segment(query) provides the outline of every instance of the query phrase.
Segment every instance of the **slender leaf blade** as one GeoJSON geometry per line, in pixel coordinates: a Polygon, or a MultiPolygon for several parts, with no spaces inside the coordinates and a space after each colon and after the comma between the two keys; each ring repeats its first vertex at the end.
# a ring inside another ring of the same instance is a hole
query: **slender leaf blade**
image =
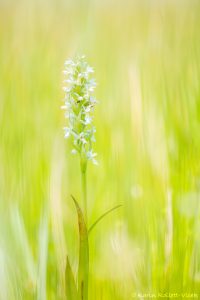
{"type": "Polygon", "coordinates": [[[75,204],[77,212],[78,217],[79,233],[79,256],[78,277],[78,289],[79,299],[82,300],[87,300],[88,298],[88,287],[89,267],[89,252],[88,237],[88,233],[86,225],[82,211],[79,205],[74,197],[72,195],[72,198],[75,204]]]}
{"type": "Polygon", "coordinates": [[[88,235],[92,230],[103,218],[116,209],[122,206],[123,205],[118,205],[114,207],[102,214],[90,227],[88,231],[88,235]]]}
{"type": "Polygon", "coordinates": [[[78,293],[75,281],[71,267],[68,257],[67,255],[67,257],[65,273],[66,290],[66,292],[67,300],[77,300],[78,298],[78,293]]]}

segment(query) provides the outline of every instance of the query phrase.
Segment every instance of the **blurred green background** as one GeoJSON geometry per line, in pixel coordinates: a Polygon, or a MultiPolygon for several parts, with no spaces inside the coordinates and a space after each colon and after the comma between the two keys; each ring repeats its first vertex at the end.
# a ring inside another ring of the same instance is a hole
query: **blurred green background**
{"type": "Polygon", "coordinates": [[[95,150],[98,154],[99,166],[89,165],[88,176],[89,224],[106,210],[118,204],[124,205],[102,221],[90,235],[90,273],[89,300],[116,300],[145,299],[138,294],[154,293],[159,300],[159,293],[178,293],[177,299],[182,299],[181,293],[200,293],[200,215],[199,211],[200,191],[200,61],[200,2],[193,0],[90,0],[57,0],[31,0],[25,1],[0,0],[0,243],[0,300],[34,299],[41,300],[65,299],[64,275],[66,254],[68,252],[74,273],[77,269],[78,239],[77,217],[70,195],[74,195],[81,202],[81,189],[78,157],[71,155],[62,128],[67,123],[60,108],[63,97],[63,65],[65,60],[77,54],[85,54],[90,65],[94,67],[97,83],[96,95],[100,102],[96,108],[94,122],[97,129],[95,150]]]}

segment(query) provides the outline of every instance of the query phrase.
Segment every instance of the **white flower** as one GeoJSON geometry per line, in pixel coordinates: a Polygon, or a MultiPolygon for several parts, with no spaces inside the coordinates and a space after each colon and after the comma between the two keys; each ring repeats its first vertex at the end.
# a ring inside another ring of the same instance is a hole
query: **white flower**
{"type": "Polygon", "coordinates": [[[85,112],[88,113],[90,112],[91,108],[91,106],[87,106],[85,109],[85,112]]]}
{"type": "Polygon", "coordinates": [[[97,155],[97,153],[93,153],[91,149],[90,151],[87,152],[87,156],[88,160],[90,160],[95,164],[97,165],[98,163],[95,158],[97,155]]]}
{"type": "Polygon", "coordinates": [[[97,101],[94,97],[90,97],[90,100],[91,104],[96,104],[97,102],[97,101]]]}
{"type": "Polygon", "coordinates": [[[68,79],[63,81],[65,83],[74,84],[76,82],[72,79],[68,79]]]}
{"type": "Polygon", "coordinates": [[[72,149],[71,153],[74,154],[78,153],[77,152],[77,150],[76,149],[72,149]]]}
{"type": "Polygon", "coordinates": [[[92,67],[88,66],[86,70],[87,73],[94,73],[94,69],[92,67]]]}
{"type": "Polygon", "coordinates": [[[74,64],[73,60],[66,60],[64,64],[66,65],[64,66],[75,66],[75,62],[74,64]]]}
{"type": "Polygon", "coordinates": [[[91,141],[94,142],[96,142],[95,136],[93,134],[91,137],[91,141]]]}
{"type": "Polygon", "coordinates": [[[69,87],[63,87],[64,92],[68,93],[69,92],[71,91],[71,88],[69,87]]]}
{"type": "Polygon", "coordinates": [[[82,142],[83,145],[87,143],[86,136],[85,132],[81,132],[76,138],[77,140],[82,142]]]}
{"type": "Polygon", "coordinates": [[[71,71],[69,70],[65,70],[62,72],[66,75],[71,73],[71,71]]]}
{"type": "Polygon", "coordinates": [[[87,125],[91,123],[92,119],[92,117],[88,116],[86,116],[84,122],[85,125],[87,125]]]}
{"type": "Polygon", "coordinates": [[[89,85],[95,87],[96,87],[96,83],[95,79],[91,79],[90,81],[89,79],[89,85]]]}
{"type": "Polygon", "coordinates": [[[65,138],[68,138],[69,137],[71,133],[71,129],[67,127],[62,128],[64,129],[65,135],[64,134],[65,138]]]}
{"type": "Polygon", "coordinates": [[[78,78],[85,78],[85,76],[86,78],[85,73],[79,73],[78,76],[78,78]]]}
{"type": "Polygon", "coordinates": [[[75,116],[74,113],[70,111],[66,111],[65,114],[65,118],[72,120],[76,117],[75,116]]]}

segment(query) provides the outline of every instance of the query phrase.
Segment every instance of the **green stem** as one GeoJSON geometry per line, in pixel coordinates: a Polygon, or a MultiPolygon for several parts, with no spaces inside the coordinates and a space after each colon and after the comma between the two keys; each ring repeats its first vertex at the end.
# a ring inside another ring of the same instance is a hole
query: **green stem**
{"type": "Polygon", "coordinates": [[[82,191],[83,202],[84,216],[86,225],[87,227],[87,178],[86,174],[87,168],[87,162],[81,160],[81,175],[82,191]]]}

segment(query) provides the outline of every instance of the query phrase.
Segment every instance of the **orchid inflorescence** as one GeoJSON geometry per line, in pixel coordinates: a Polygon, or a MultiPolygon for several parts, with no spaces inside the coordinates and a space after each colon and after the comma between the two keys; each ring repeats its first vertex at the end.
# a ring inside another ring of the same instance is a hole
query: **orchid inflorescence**
{"type": "Polygon", "coordinates": [[[68,120],[68,127],[64,127],[65,138],[71,137],[73,145],[72,153],[74,154],[79,153],[81,158],[86,164],[88,160],[91,160],[94,164],[98,164],[95,158],[97,154],[93,152],[92,146],[95,141],[94,133],[95,135],[96,130],[92,122],[93,118],[92,113],[97,102],[96,98],[93,96],[93,92],[96,86],[96,81],[90,76],[94,72],[93,68],[89,66],[85,59],[85,56],[81,56],[73,60],[67,60],[65,63],[65,68],[63,72],[68,77],[63,81],[68,85],[63,87],[65,93],[64,104],[65,105],[61,107],[65,110],[65,116],[68,120]]]}

